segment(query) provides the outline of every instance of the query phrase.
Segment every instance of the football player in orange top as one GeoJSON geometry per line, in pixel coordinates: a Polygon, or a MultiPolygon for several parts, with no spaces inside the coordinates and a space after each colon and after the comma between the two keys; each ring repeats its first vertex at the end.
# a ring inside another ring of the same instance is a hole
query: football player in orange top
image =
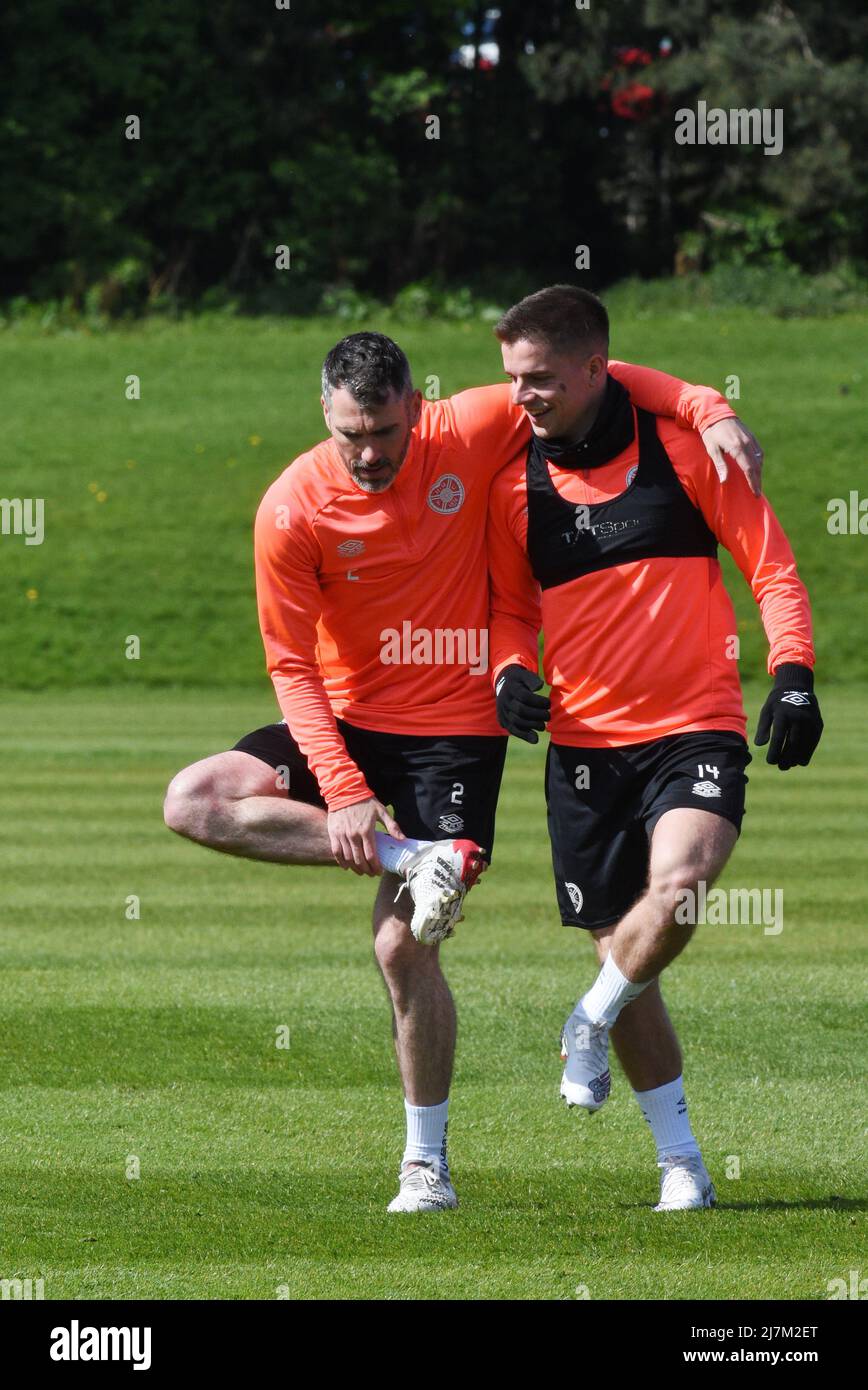
{"type": "MultiPolygon", "coordinates": [[[[235,747],[186,769],[173,780],[166,797],[165,820],[176,832],[223,852],[288,864],[332,865],[382,877],[374,908],[375,954],[390,994],[407,1121],[407,1140],[394,1211],[438,1210],[457,1204],[446,1161],[446,1117],[455,1038],[455,1010],[439,965],[437,943],[452,932],[466,891],[491,853],[506,738],[497,716],[489,669],[489,592],[484,538],[490,486],[495,473],[526,453],[531,431],[522,407],[511,402],[509,384],[469,390],[442,401],[425,401],[413,387],[407,358],[396,344],[379,333],[358,333],[340,341],[326,357],[321,397],[329,438],[295,460],[267,491],[258,512],[254,537],[258,603],[267,660],[284,720],[243,737],[235,747]]],[[[756,443],[719,394],[646,369],[613,362],[612,373],[642,406],[703,430],[703,443],[719,460],[726,449],[746,471],[756,468],[756,443]]]]}
{"type": "Polygon", "coordinates": [[[812,676],[814,661],[809,603],[788,541],[767,500],[752,493],[741,473],[722,489],[697,436],[643,408],[608,371],[608,316],[598,298],[572,286],[556,286],[514,305],[495,327],[516,404],[526,411],[533,433],[527,451],[499,472],[492,486],[487,550],[491,574],[491,659],[501,725],[532,742],[548,727],[547,802],[556,888],[562,921],[592,933],[602,969],[564,1026],[562,1094],[568,1103],[595,1112],[609,1095],[608,1034],[657,1142],[662,1178],[659,1211],[713,1205],[715,1193],[688,1120],[679,1044],[660,994],[658,976],[685,947],[697,920],[696,907],[734,849],[744,811],[748,747],[738,671],[736,621],[717,557],[719,543],[732,553],[760,608],[769,644],[768,670],[775,682],[760,719],[756,743],[771,742],[767,759],[784,770],[809,761],[823,729],[812,676]],[[552,700],[539,696],[537,637],[544,630],[544,669],[552,700]]]}

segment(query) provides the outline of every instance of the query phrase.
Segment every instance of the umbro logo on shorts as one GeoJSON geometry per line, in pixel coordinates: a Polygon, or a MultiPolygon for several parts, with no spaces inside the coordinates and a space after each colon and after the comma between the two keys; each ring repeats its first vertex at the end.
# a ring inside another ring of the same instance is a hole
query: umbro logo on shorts
{"type": "Polygon", "coordinates": [[[707,798],[716,797],[720,797],[722,793],[721,787],[712,781],[700,781],[693,784],[693,794],[707,798]]]}
{"type": "Polygon", "coordinates": [[[783,696],[781,702],[784,703],[789,703],[796,706],[804,706],[810,704],[810,698],[805,692],[799,691],[790,691],[783,696]]]}
{"type": "Polygon", "coordinates": [[[427,499],[428,506],[438,514],[449,515],[456,513],[462,505],[465,499],[465,489],[463,483],[455,474],[447,473],[438,478],[429,491],[427,499]]]}
{"type": "Polygon", "coordinates": [[[574,909],[577,915],[581,912],[583,901],[583,895],[579,887],[574,882],[565,881],[565,887],[567,891],[574,909]]]}
{"type": "Polygon", "coordinates": [[[359,539],[347,539],[339,544],[337,547],[338,554],[345,557],[350,557],[362,554],[366,549],[366,545],[364,541],[359,539]]]}
{"type": "Polygon", "coordinates": [[[464,822],[462,818],[455,814],[448,814],[440,817],[438,823],[438,827],[450,835],[455,835],[464,828],[464,822]]]}

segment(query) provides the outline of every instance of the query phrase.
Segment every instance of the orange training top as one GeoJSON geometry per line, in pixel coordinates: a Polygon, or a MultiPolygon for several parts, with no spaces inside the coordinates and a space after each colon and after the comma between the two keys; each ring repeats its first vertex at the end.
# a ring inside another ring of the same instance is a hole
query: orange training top
{"type": "MultiPolygon", "coordinates": [[[[489,598],[485,535],[490,486],[495,473],[525,455],[531,431],[522,408],[511,405],[509,384],[467,390],[442,401],[424,403],[405,461],[393,484],[381,494],[367,493],[352,480],[330,438],[296,459],[271,486],[259,506],[255,530],[255,560],[259,614],[268,667],[286,724],[307,758],[329,807],[336,810],[372,795],[336,728],[335,715],[361,728],[407,734],[500,735],[490,681],[489,598]]],[[[682,426],[702,429],[734,413],[720,394],[645,368],[612,362],[611,370],[643,407],[677,417],[682,426]]]]}
{"type": "MultiPolygon", "coordinates": [[[[746,724],[737,665],[736,619],[717,559],[705,554],[660,555],[604,566],[540,589],[528,556],[526,456],[501,471],[492,485],[487,546],[491,576],[491,661],[494,681],[502,668],[516,661],[535,672],[538,667],[538,629],[544,630],[544,676],[551,686],[552,714],[548,727],[553,742],[574,746],[619,746],[697,730],[718,729],[745,734],[746,724]]],[[[657,434],[684,492],[716,538],[730,551],[754,593],[769,641],[769,673],[783,663],[814,664],[810,607],[788,540],[765,497],[754,497],[741,470],[732,470],[724,488],[696,434],[677,429],[669,419],[656,420],[657,434]]],[[[638,430],[631,444],[614,458],[591,469],[577,470],[546,464],[555,494],[581,510],[627,493],[639,458],[638,430]]]]}

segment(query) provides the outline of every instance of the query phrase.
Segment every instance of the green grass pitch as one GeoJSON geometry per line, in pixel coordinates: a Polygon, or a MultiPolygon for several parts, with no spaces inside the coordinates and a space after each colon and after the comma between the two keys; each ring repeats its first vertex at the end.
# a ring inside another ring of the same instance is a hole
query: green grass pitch
{"type": "Polygon", "coordinates": [[[691,1115],[719,1192],[717,1211],[654,1215],[658,1177],[651,1138],[617,1066],[611,1102],[594,1118],[566,1111],[557,1097],[559,1026],[592,973],[590,945],[556,923],[543,816],[541,747],[511,746],[494,865],[468,901],[468,916],[442,954],[459,1009],[459,1049],[449,1131],[460,1211],[429,1217],[387,1216],[403,1140],[403,1113],[390,1042],[387,1005],[370,949],[371,882],[338,872],[232,861],[176,839],[160,823],[161,790],[174,769],[272,716],[268,698],[242,694],[91,692],[69,696],[6,695],[0,704],[5,925],[0,951],[3,1041],[0,1098],[0,1277],[44,1278],[45,1298],[577,1298],[825,1298],[828,1281],[864,1267],[864,1113],[859,1100],[863,835],[868,792],[857,766],[863,722],[859,693],[836,688],[825,701],[827,734],[811,770],[782,774],[754,761],[744,835],[722,884],[784,889],[784,931],[768,937],[759,926],[705,927],[667,975],[665,993],[683,1040],[691,1115]],[[140,920],[124,916],[131,894],[140,897],[140,920]],[[289,1049],[276,1048],[278,1028],[289,1028],[289,1049]]]}
{"type": "MultiPolygon", "coordinates": [[[[327,349],[353,325],[332,321],[237,321],[212,316],[175,325],[158,322],[103,335],[33,336],[22,329],[0,333],[0,410],[4,422],[2,496],[45,499],[45,543],[27,547],[21,538],[0,537],[0,684],[52,689],[98,685],[243,685],[260,677],[263,663],[253,606],[251,528],[258,499],[288,461],[324,436],[317,378],[327,349]],[[126,400],[124,383],[129,375],[139,376],[141,399],[126,400]],[[125,638],[140,637],[141,661],[125,659],[125,638]]],[[[766,489],[792,539],[814,603],[819,663],[824,680],[868,679],[868,645],[864,640],[864,535],[829,536],[827,502],[860,488],[868,409],[861,387],[868,316],[782,321],[746,312],[621,315],[612,296],[613,354],[719,387],[740,391],[734,405],[767,448],[766,489]]],[[[504,378],[497,344],[486,324],[398,324],[376,322],[406,347],[420,388],[442,394],[504,378]]],[[[742,639],[741,670],[748,680],[765,670],[765,645],[757,609],[727,556],[742,639]]]]}
{"type": "MultiPolygon", "coordinates": [[[[172,772],[274,716],[254,615],[250,537],[256,499],[289,458],[320,437],[318,362],[347,324],[238,321],[213,316],[174,325],[157,321],[106,334],[0,331],[0,403],[4,424],[3,496],[45,498],[45,544],[0,535],[0,1279],[44,1279],[45,1298],[577,1298],[826,1298],[829,1281],[865,1271],[863,1046],[865,751],[864,537],[828,535],[826,503],[857,488],[867,409],[858,392],[865,317],[784,322],[750,313],[621,313],[613,295],[614,353],[718,384],[739,373],[739,409],[767,446],[766,486],[791,536],[814,603],[825,736],[811,769],[781,774],[754,760],[744,834],[722,885],[784,890],[784,931],[707,926],[666,976],[665,993],[682,1038],[691,1115],[719,1192],[717,1211],[654,1215],[658,1177],[651,1138],[616,1066],[613,1100],[594,1118],[567,1113],[558,1099],[560,1024],[594,973],[589,943],[556,923],[542,797],[542,748],[511,747],[493,868],[469,899],[467,920],[442,953],[459,1008],[459,1046],[449,1139],[461,1210],[429,1219],[390,1216],[404,1123],[384,994],[369,947],[372,883],[335,871],[293,870],[226,859],[180,841],[162,827],[161,795],[172,772]],[[141,375],[141,401],[124,400],[124,378],[141,375]],[[124,659],[129,634],[141,638],[141,660],[124,659]],[[135,894],[141,917],[124,915],[135,894]]],[[[408,350],[420,386],[436,375],[442,394],[500,376],[496,346],[485,325],[389,325],[408,350]]],[[[749,592],[734,581],[751,728],[766,688],[763,638],[749,592]]]]}

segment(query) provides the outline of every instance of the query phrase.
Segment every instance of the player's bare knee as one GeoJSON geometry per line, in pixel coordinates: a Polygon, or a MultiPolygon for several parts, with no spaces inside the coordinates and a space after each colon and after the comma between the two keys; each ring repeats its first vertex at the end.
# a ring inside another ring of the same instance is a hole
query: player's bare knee
{"type": "Polygon", "coordinates": [[[178,773],[169,784],[164,801],[164,820],[167,827],[182,836],[200,842],[207,841],[214,833],[216,828],[215,821],[218,811],[218,798],[214,777],[193,768],[187,768],[178,773]]]}
{"type": "Polygon", "coordinates": [[[651,874],[648,892],[657,904],[660,916],[680,926],[692,925],[690,913],[682,914],[678,911],[695,897],[698,883],[704,878],[704,865],[699,861],[686,861],[681,863],[661,868],[651,874]]]}
{"type": "Polygon", "coordinates": [[[377,931],[374,946],[377,963],[391,990],[405,987],[408,982],[423,972],[438,968],[436,947],[421,945],[413,936],[407,923],[400,917],[395,916],[382,922],[377,931]]]}
{"type": "Polygon", "coordinates": [[[169,784],[164,799],[163,808],[164,824],[171,830],[180,835],[185,835],[190,821],[191,802],[188,795],[185,777],[185,770],[175,775],[169,784]]]}
{"type": "Polygon", "coordinates": [[[399,919],[390,919],[380,925],[374,941],[374,949],[377,962],[384,975],[389,976],[400,974],[411,968],[414,953],[412,948],[419,948],[407,925],[399,919]]]}

